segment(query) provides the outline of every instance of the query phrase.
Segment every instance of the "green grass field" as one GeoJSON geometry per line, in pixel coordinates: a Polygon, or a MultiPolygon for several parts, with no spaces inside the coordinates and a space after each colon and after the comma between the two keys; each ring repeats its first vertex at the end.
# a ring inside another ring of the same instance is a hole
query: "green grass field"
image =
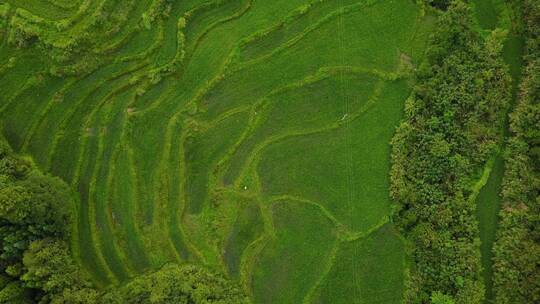
{"type": "Polygon", "coordinates": [[[99,286],[108,287],[171,261],[200,263],[222,272],[239,283],[255,303],[401,303],[407,268],[405,245],[390,222],[391,206],[389,195],[390,141],[399,122],[412,85],[412,72],[421,59],[434,19],[411,0],[176,0],[163,18],[150,18],[156,1],[84,0],[6,0],[0,7],[0,66],[0,118],[2,131],[16,151],[31,156],[41,169],[65,180],[75,192],[77,216],[71,243],[76,258],[99,286]],[[73,44],[82,45],[91,56],[59,63],[51,59],[50,50],[28,47],[21,51],[10,46],[8,37],[17,26],[15,21],[30,25],[38,38],[61,50],[73,44]],[[88,74],[75,72],[87,61],[96,60],[98,68],[88,74]],[[53,77],[48,71],[59,68],[66,73],[53,77]]]}

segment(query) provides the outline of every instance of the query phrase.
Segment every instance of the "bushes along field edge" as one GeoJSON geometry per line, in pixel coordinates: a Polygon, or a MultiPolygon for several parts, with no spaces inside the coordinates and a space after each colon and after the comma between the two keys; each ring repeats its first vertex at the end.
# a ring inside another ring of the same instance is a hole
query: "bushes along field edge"
{"type": "Polygon", "coordinates": [[[475,214],[475,201],[468,198],[472,193],[472,186],[487,162],[500,145],[503,119],[511,99],[511,79],[501,55],[505,32],[495,31],[484,40],[476,30],[469,6],[461,1],[453,1],[446,11],[441,14],[430,42],[425,59],[418,69],[416,76],[416,84],[405,108],[405,119],[399,127],[392,142],[391,196],[396,202],[394,221],[411,245],[412,266],[405,299],[406,303],[480,303],[485,299],[480,256],[478,225],[475,214]]]}

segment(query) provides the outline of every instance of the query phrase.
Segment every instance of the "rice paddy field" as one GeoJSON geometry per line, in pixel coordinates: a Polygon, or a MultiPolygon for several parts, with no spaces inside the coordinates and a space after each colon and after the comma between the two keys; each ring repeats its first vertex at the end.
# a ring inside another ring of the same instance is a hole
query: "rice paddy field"
{"type": "Polygon", "coordinates": [[[161,1],[141,0],[7,0],[0,2],[0,117],[2,132],[16,151],[31,158],[40,169],[64,180],[73,189],[77,213],[70,243],[75,257],[99,287],[114,286],[171,261],[198,263],[217,270],[238,283],[254,303],[401,303],[408,266],[406,245],[390,221],[392,209],[389,197],[390,141],[399,122],[412,86],[412,73],[421,59],[435,18],[413,0],[198,0],[170,1],[171,7],[156,17],[161,1]],[[13,48],[9,42],[21,35],[28,41],[39,39],[49,47],[13,48]],[[61,55],[78,46],[84,51],[71,57],[61,55]]]}

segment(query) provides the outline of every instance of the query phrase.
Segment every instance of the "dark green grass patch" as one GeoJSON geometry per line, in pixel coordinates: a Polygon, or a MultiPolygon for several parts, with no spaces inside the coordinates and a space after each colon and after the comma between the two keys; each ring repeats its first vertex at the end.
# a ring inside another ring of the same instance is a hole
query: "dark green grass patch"
{"type": "Polygon", "coordinates": [[[523,63],[523,52],[525,48],[525,39],[522,37],[514,33],[510,33],[506,39],[503,49],[503,57],[506,63],[508,64],[509,70],[513,80],[513,86],[514,100],[518,91],[519,85],[521,80],[523,63]]]}
{"type": "Polygon", "coordinates": [[[185,148],[186,162],[186,186],[187,207],[190,213],[199,213],[204,207],[205,202],[207,198],[209,176],[219,161],[238,140],[240,135],[247,123],[247,114],[243,112],[231,116],[224,119],[205,132],[200,134],[193,134],[193,137],[188,137],[185,148]]]}
{"type": "Polygon", "coordinates": [[[34,120],[39,120],[43,110],[47,105],[56,91],[61,87],[63,80],[59,78],[47,77],[39,74],[34,76],[34,80],[35,84],[16,97],[16,101],[6,111],[2,113],[4,134],[13,148],[17,151],[21,149],[26,136],[30,129],[34,120]]]}
{"type": "MultiPolygon", "coordinates": [[[[95,137],[99,130],[91,126],[85,127],[81,126],[73,128],[69,127],[58,133],[58,137],[55,138],[56,144],[51,157],[52,160],[50,169],[53,174],[69,182],[73,181],[76,176],[78,168],[80,163],[79,156],[82,147],[82,143],[89,137],[95,137]]],[[[76,124],[75,122],[71,122],[72,124],[76,124]]]]}
{"type": "Polygon", "coordinates": [[[148,29],[141,29],[134,34],[132,38],[127,41],[119,50],[122,60],[135,59],[139,59],[147,56],[143,56],[148,54],[149,50],[156,50],[163,42],[163,26],[154,26],[148,29]]]}
{"type": "Polygon", "coordinates": [[[129,116],[127,128],[128,143],[132,147],[135,167],[137,186],[137,217],[141,226],[146,226],[152,223],[154,219],[155,211],[153,206],[155,198],[155,194],[152,190],[160,177],[156,176],[164,152],[170,142],[176,140],[180,140],[181,134],[174,134],[174,138],[167,138],[166,130],[170,119],[185,103],[183,100],[174,98],[173,94],[179,89],[173,86],[179,81],[173,78],[164,80],[151,89],[147,91],[133,103],[129,110],[133,114],[129,116]],[[165,104],[170,100],[174,101],[175,108],[166,107],[165,104]]]}
{"type": "Polygon", "coordinates": [[[492,259],[493,255],[492,250],[493,244],[495,240],[498,220],[498,216],[501,205],[501,199],[500,195],[502,180],[504,173],[504,160],[499,154],[495,159],[489,178],[477,197],[477,206],[476,212],[479,228],[481,244],[480,248],[482,256],[482,262],[484,282],[486,286],[486,299],[493,299],[492,282],[493,271],[492,266],[492,259]]]}
{"type": "Polygon", "coordinates": [[[229,55],[239,43],[241,39],[247,37],[257,31],[270,26],[290,11],[309,1],[307,0],[277,0],[272,2],[262,1],[254,1],[249,9],[239,18],[232,19],[228,22],[222,23],[215,27],[200,41],[198,46],[188,62],[187,61],[183,77],[183,83],[180,87],[179,94],[182,98],[192,96],[199,90],[205,87],[206,83],[222,73],[222,69],[227,61],[229,55]]]}
{"type": "Polygon", "coordinates": [[[154,170],[158,167],[164,147],[164,131],[166,127],[166,121],[159,115],[153,112],[148,115],[132,115],[128,124],[127,129],[130,144],[134,150],[134,163],[136,170],[137,190],[137,208],[136,212],[139,224],[142,226],[152,224],[154,215],[153,205],[154,195],[152,188],[155,182],[154,170]]]}
{"type": "Polygon", "coordinates": [[[74,176],[77,167],[80,145],[84,142],[84,138],[91,137],[95,137],[100,131],[99,127],[89,125],[86,123],[89,118],[91,113],[103,103],[104,99],[106,100],[107,96],[112,94],[115,90],[124,85],[129,76],[125,75],[116,79],[112,79],[100,84],[96,90],[91,90],[88,95],[83,95],[81,99],[76,101],[75,105],[66,114],[59,124],[60,129],[55,137],[53,142],[55,146],[52,147],[51,156],[52,160],[50,170],[56,175],[61,177],[67,181],[71,181],[74,176]]]}
{"type": "Polygon", "coordinates": [[[263,231],[263,222],[261,212],[259,206],[252,202],[251,202],[246,205],[240,206],[236,220],[230,233],[225,243],[224,248],[223,257],[227,266],[229,274],[237,279],[240,271],[242,255],[248,246],[258,238],[263,231]]]}
{"type": "Polygon", "coordinates": [[[41,59],[43,55],[40,51],[22,50],[14,52],[10,50],[2,60],[2,62],[6,67],[4,73],[0,74],[0,81],[2,84],[2,93],[0,97],[0,110],[2,110],[17,97],[16,94],[21,93],[21,89],[27,87],[31,82],[35,82],[35,77],[38,73],[42,73],[46,66],[46,65],[41,59]]]}
{"type": "Polygon", "coordinates": [[[483,29],[492,30],[496,28],[498,24],[499,20],[500,12],[501,5],[505,5],[499,0],[474,0],[470,2],[472,2],[477,20],[479,24],[483,29]]]}
{"type": "Polygon", "coordinates": [[[154,62],[156,66],[161,66],[172,60],[175,56],[178,51],[178,47],[184,47],[178,44],[179,42],[177,38],[178,31],[180,30],[178,27],[178,20],[183,12],[181,8],[178,7],[179,4],[176,4],[173,8],[170,17],[166,20],[165,27],[164,37],[162,46],[159,50],[156,57],[154,62]]]}
{"type": "Polygon", "coordinates": [[[164,98],[170,94],[170,91],[177,79],[171,78],[166,78],[161,81],[155,85],[152,86],[140,96],[138,97],[132,105],[131,111],[135,112],[142,111],[151,107],[159,104],[164,98]]]}
{"type": "Polygon", "coordinates": [[[43,113],[43,117],[29,141],[28,146],[28,150],[35,158],[38,164],[43,168],[51,171],[50,156],[51,151],[54,147],[56,136],[61,137],[63,131],[72,132],[79,132],[79,130],[66,130],[65,125],[71,118],[72,114],[82,103],[87,102],[87,98],[94,92],[103,86],[113,84],[119,76],[135,69],[133,64],[124,63],[115,65],[108,66],[80,79],[78,79],[73,83],[65,82],[65,87],[57,91],[53,97],[52,104],[48,110],[43,113]]]}

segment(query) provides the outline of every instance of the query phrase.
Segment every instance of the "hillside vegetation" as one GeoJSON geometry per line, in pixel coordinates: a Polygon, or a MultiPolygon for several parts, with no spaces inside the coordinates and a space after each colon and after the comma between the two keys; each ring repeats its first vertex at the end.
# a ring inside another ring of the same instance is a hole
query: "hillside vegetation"
{"type": "Polygon", "coordinates": [[[0,303],[244,303],[267,304],[330,303],[476,303],[513,298],[525,303],[539,295],[533,282],[538,270],[533,257],[509,266],[508,259],[524,246],[534,255],[537,208],[533,206],[535,180],[531,177],[530,189],[515,187],[525,179],[535,175],[533,162],[537,134],[531,131],[538,117],[528,114],[535,95],[534,39],[529,39],[526,75],[515,111],[512,107],[518,69],[509,60],[520,57],[511,39],[534,36],[537,19],[535,1],[476,0],[472,2],[440,0],[5,0],[0,3],[0,132],[3,137],[0,154],[0,303]],[[492,168],[495,156],[504,152],[525,161],[519,164],[492,168]],[[502,291],[516,278],[528,286],[520,297],[502,291]],[[503,182],[502,200],[490,203],[501,192],[500,183],[486,183],[494,169],[503,182]],[[528,202],[515,201],[509,189],[530,193],[528,202]],[[507,114],[512,110],[511,140],[505,145],[507,114]],[[527,213],[518,222],[505,213],[512,208],[527,213]],[[526,35],[521,31],[520,10],[528,9],[526,35]],[[507,239],[516,230],[521,231],[518,248],[507,239]],[[500,226],[496,215],[502,203],[500,226]],[[530,172],[517,169],[526,163],[530,172]]]}
{"type": "Polygon", "coordinates": [[[90,276],[94,285],[103,288],[128,282],[134,277],[170,262],[203,264],[239,283],[255,303],[370,302],[400,303],[404,287],[406,260],[403,243],[390,222],[391,204],[388,196],[390,140],[401,117],[404,102],[411,89],[411,72],[421,58],[433,17],[414,1],[302,0],[289,1],[227,0],[203,1],[119,1],[111,0],[70,2],[33,0],[34,5],[10,0],[3,4],[2,72],[0,82],[5,88],[0,116],[6,138],[17,152],[30,156],[41,170],[63,179],[75,194],[75,213],[71,241],[74,258],[90,276]],[[346,292],[335,293],[343,282],[352,282],[346,292]]]}

